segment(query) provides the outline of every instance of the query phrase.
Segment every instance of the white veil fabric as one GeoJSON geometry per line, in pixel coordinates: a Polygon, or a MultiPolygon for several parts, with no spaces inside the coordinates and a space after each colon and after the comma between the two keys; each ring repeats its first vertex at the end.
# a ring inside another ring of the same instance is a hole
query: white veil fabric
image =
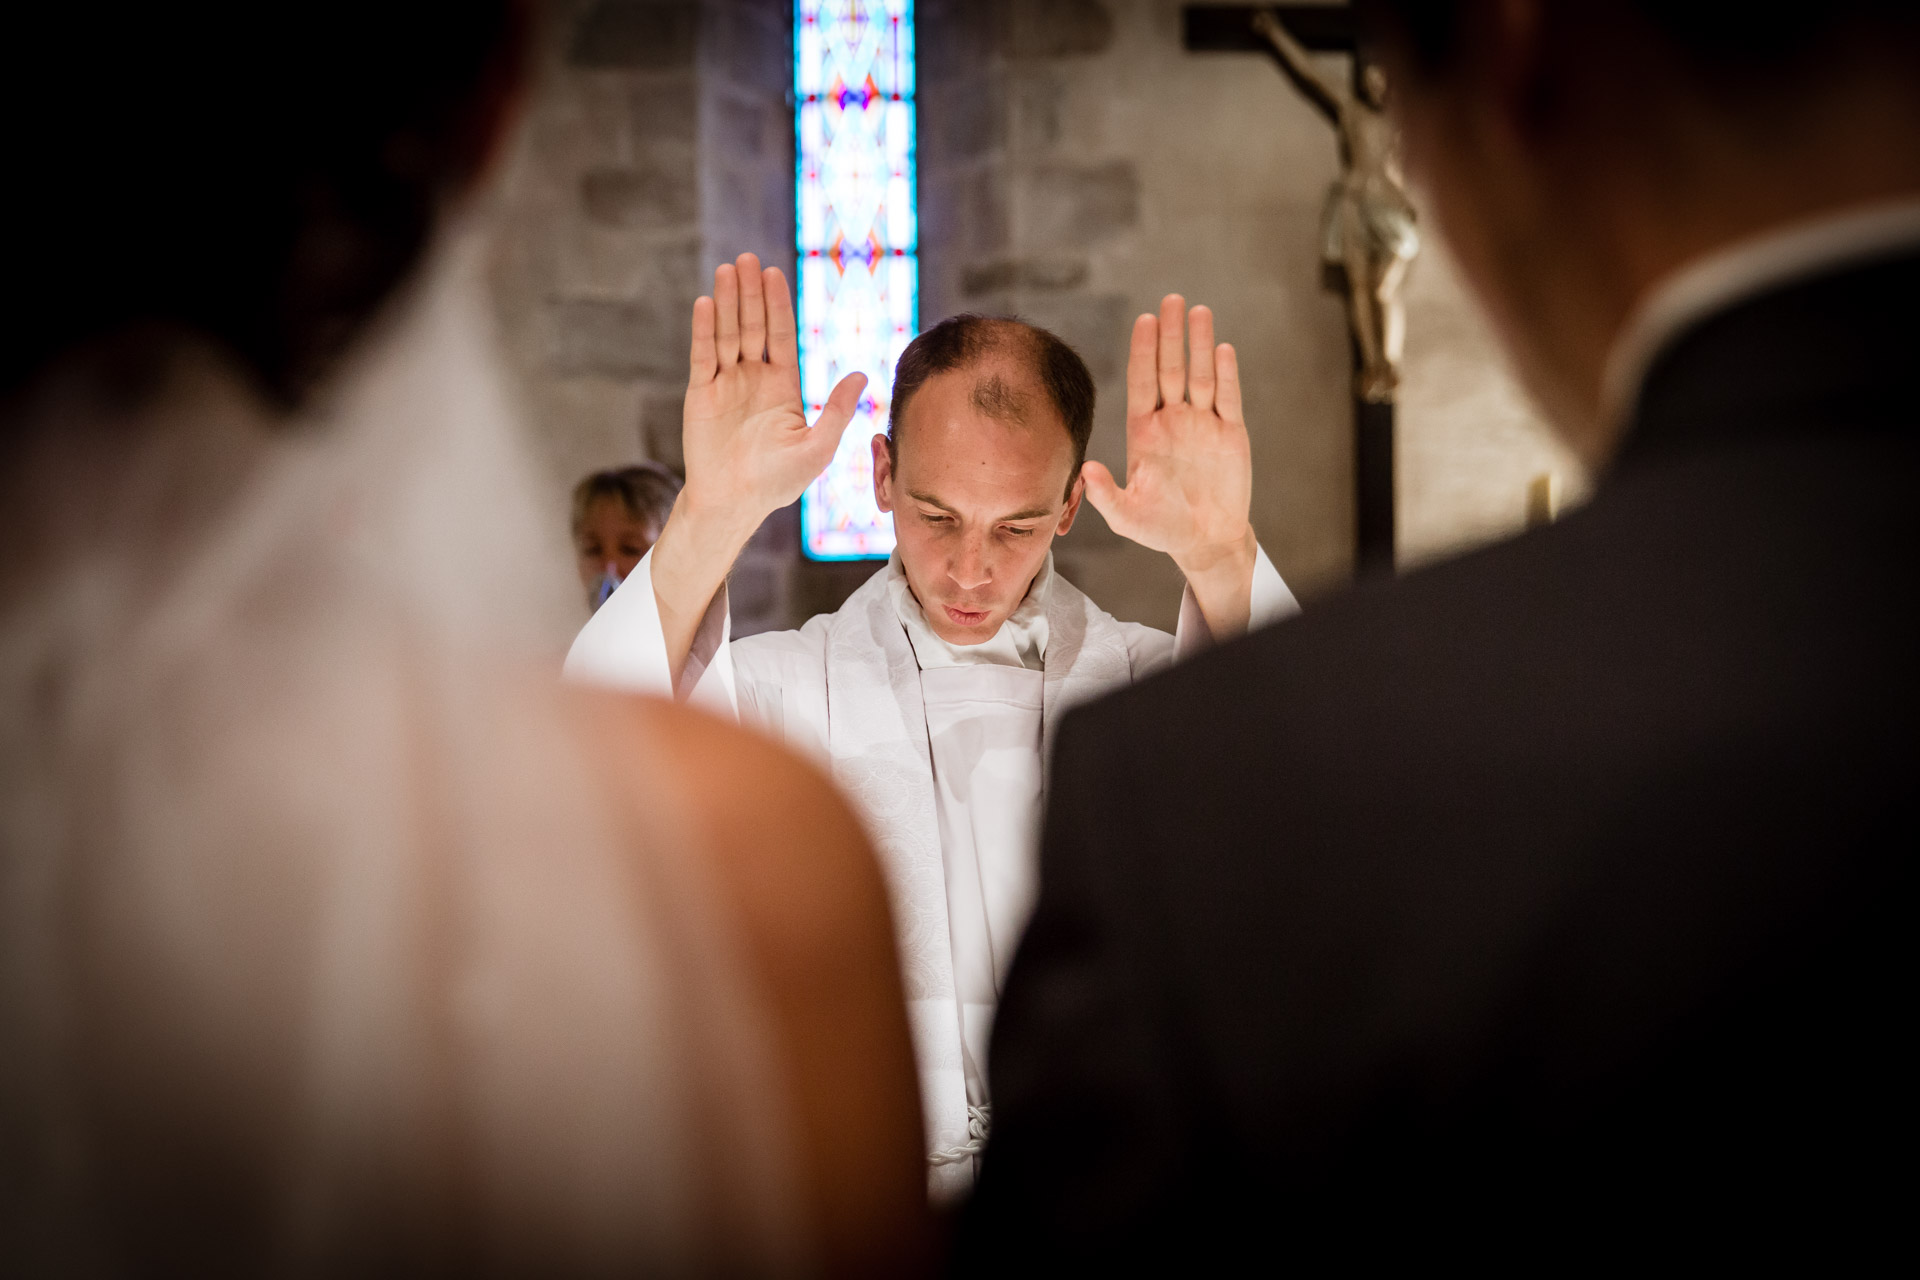
{"type": "Polygon", "coordinates": [[[805,1269],[790,1152],[765,1024],[735,936],[670,796],[593,758],[556,679],[571,625],[571,567],[556,557],[499,377],[472,235],[452,237],[300,420],[276,419],[211,351],[179,342],[165,359],[58,373],[9,413],[0,506],[0,1227],[12,1262],[65,1273],[386,1270],[773,1272],[805,1269]]]}

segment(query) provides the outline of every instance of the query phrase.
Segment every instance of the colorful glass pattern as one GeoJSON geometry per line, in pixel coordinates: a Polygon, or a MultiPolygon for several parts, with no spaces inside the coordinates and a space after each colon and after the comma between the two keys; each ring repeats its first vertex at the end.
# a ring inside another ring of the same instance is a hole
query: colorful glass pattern
{"type": "Polygon", "coordinates": [[[885,558],[895,545],[892,522],[873,499],[870,439],[886,427],[895,362],[917,331],[918,258],[915,177],[915,84],[912,0],[798,0],[795,6],[796,210],[802,386],[809,420],[819,413],[831,388],[848,373],[865,372],[869,382],[832,463],[801,498],[803,547],[815,559],[885,558]]]}

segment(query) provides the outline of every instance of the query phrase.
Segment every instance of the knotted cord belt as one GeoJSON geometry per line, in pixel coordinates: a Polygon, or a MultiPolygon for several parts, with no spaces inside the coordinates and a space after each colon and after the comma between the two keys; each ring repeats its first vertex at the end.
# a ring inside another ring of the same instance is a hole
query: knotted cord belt
{"type": "Polygon", "coordinates": [[[974,1158],[982,1153],[986,1146],[991,1124],[991,1105],[974,1106],[970,1104],[967,1108],[968,1118],[968,1141],[962,1144],[933,1152],[928,1157],[928,1164],[938,1166],[957,1163],[974,1158]]]}

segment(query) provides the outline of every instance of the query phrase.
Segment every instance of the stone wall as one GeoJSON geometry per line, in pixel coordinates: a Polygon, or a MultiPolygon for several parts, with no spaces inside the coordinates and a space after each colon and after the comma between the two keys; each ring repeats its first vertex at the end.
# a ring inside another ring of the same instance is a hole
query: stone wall
{"type": "MultiPolygon", "coordinates": [[[[496,289],[500,328],[557,493],[589,471],[649,458],[680,467],[680,422],[691,303],[710,288],[713,265],[750,249],[792,273],[791,8],[781,0],[552,0],[540,9],[527,118],[507,158],[496,201],[496,289]]],[[[736,625],[743,634],[785,622],[798,519],[787,511],[769,520],[734,573],[736,625]]]]}
{"type": "MultiPolygon", "coordinates": [[[[1131,319],[1172,290],[1215,308],[1220,334],[1239,350],[1255,456],[1255,527],[1284,574],[1308,597],[1336,587],[1350,576],[1353,532],[1349,349],[1341,300],[1323,288],[1316,241],[1322,197],[1337,168],[1332,134],[1263,56],[1183,52],[1179,0],[919,0],[922,324],[965,309],[1017,313],[1056,330],[1088,358],[1101,398],[1092,454],[1120,471],[1124,463],[1124,360],[1131,319]]],[[[792,265],[791,6],[773,0],[556,0],[543,27],[538,85],[502,191],[501,321],[558,488],[591,468],[649,456],[676,463],[686,316],[716,263],[747,248],[792,265]]],[[[1435,238],[1409,280],[1410,335],[1398,441],[1402,565],[1419,562],[1519,528],[1531,478],[1556,470],[1576,497],[1583,479],[1513,386],[1435,238]]],[[[742,630],[792,624],[841,600],[872,567],[802,563],[791,509],[770,520],[733,579],[742,630]]],[[[1116,537],[1090,509],[1058,552],[1064,571],[1118,616],[1171,626],[1180,585],[1172,563],[1116,537]]]]}
{"type": "MultiPolygon", "coordinates": [[[[1260,538],[1288,579],[1310,597],[1350,578],[1354,518],[1348,336],[1341,299],[1323,288],[1316,235],[1325,190],[1338,171],[1333,133],[1262,55],[1184,53],[1178,0],[920,0],[923,319],[963,310],[1012,311],[1057,330],[1089,359],[1101,396],[1092,454],[1119,471],[1124,461],[1124,359],[1131,320],[1170,291],[1210,305],[1240,357],[1256,469],[1254,519],[1260,538]]],[[[1541,471],[1559,471],[1574,495],[1582,484],[1574,461],[1548,436],[1510,378],[1433,237],[1409,284],[1409,346],[1398,434],[1401,564],[1412,564],[1521,527],[1528,482],[1541,471]]],[[[1170,626],[1178,600],[1178,575],[1167,560],[1119,539],[1090,511],[1058,551],[1066,573],[1119,616],[1170,626]]],[[[1329,56],[1326,71],[1344,78],[1344,60],[1329,56]]]]}

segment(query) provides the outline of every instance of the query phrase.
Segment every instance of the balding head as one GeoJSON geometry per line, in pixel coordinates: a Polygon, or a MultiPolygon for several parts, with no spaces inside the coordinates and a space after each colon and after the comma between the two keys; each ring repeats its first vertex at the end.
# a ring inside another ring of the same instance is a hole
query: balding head
{"type": "Polygon", "coordinates": [[[1092,432],[1095,395],[1093,380],[1084,362],[1068,345],[1049,331],[1015,318],[982,316],[968,313],[944,319],[912,341],[897,362],[887,434],[889,451],[895,450],[910,401],[929,378],[957,370],[972,376],[970,399],[974,408],[985,417],[1026,427],[1065,429],[1073,448],[1068,488],[1078,476],[1092,432]]]}

